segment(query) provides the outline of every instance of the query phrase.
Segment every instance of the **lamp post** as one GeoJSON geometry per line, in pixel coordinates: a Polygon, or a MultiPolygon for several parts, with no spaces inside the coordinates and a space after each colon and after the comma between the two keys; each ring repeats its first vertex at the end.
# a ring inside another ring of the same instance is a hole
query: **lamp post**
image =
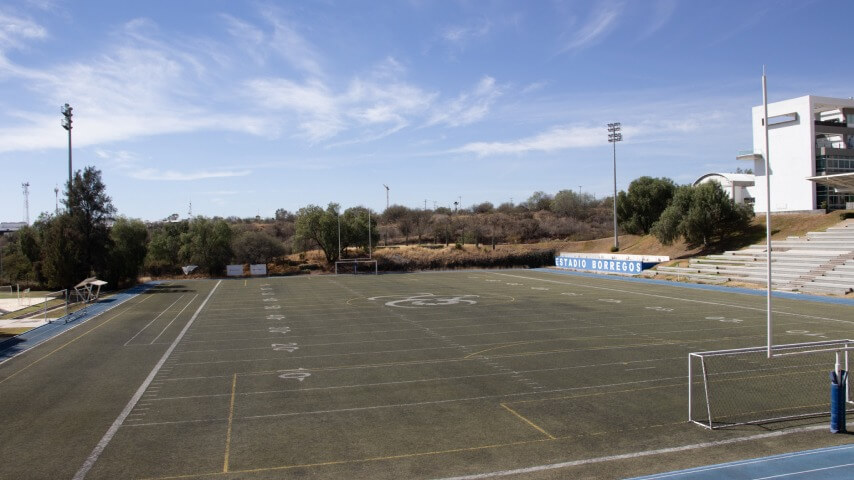
{"type": "Polygon", "coordinates": [[[63,128],[67,130],[68,134],[68,156],[69,194],[70,194],[72,182],[72,138],[71,134],[72,126],[72,112],[73,108],[67,103],[60,109],[63,117],[61,124],[63,128]]]}
{"type": "Polygon", "coordinates": [[[614,242],[614,251],[619,251],[619,246],[617,220],[617,199],[616,176],[616,143],[622,140],[621,127],[621,123],[616,122],[607,124],[609,134],[608,137],[608,141],[613,144],[613,182],[614,186],[613,205],[614,242]]]}

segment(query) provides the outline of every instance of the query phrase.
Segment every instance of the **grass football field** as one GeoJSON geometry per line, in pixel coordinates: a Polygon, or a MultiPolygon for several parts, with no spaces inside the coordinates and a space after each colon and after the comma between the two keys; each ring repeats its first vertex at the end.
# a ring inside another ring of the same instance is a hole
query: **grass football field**
{"type": "MultiPolygon", "coordinates": [[[[509,270],[354,276],[316,276],[166,282],[0,365],[0,402],[4,433],[0,440],[0,478],[164,479],[169,478],[242,479],[327,478],[412,479],[502,476],[512,478],[620,478],[849,443],[851,436],[827,434],[827,417],[709,431],[687,421],[688,352],[765,345],[765,298],[756,295],[535,271],[509,270]]],[[[854,337],[854,306],[775,298],[775,341],[789,343],[854,337]]]]}

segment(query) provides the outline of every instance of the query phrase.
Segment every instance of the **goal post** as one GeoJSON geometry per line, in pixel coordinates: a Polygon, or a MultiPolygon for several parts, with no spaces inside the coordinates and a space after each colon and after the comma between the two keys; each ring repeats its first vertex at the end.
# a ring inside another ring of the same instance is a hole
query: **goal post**
{"type": "MultiPolygon", "coordinates": [[[[839,358],[839,368],[849,371],[849,355],[854,348],[854,339],[781,345],[774,346],[774,356],[767,358],[767,347],[758,347],[689,353],[688,398],[689,421],[710,429],[749,424],[756,424],[829,415],[830,409],[828,375],[837,368],[835,359],[839,358]]],[[[848,381],[844,384],[846,411],[854,411],[854,407],[848,381]]]]}
{"type": "Polygon", "coordinates": [[[335,262],[335,274],[378,274],[378,267],[376,259],[362,258],[360,259],[348,259],[340,260],[335,262]]]}

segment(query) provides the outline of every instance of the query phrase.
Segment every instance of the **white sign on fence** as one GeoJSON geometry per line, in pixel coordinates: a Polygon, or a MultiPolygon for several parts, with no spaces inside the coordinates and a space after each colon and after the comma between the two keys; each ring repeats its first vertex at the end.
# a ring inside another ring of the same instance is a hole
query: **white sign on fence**
{"type": "Polygon", "coordinates": [[[262,276],[267,274],[267,265],[265,264],[250,264],[250,275],[254,276],[258,275],[262,276]]]}
{"type": "Polygon", "coordinates": [[[227,265],[227,276],[242,276],[244,267],[241,263],[241,265],[227,265]]]}

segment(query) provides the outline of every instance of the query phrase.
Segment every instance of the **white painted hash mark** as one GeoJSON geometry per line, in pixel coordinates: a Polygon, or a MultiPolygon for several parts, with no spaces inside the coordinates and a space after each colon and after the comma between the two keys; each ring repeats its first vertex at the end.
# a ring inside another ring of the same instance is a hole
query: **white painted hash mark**
{"type": "Polygon", "coordinates": [[[74,476],[72,480],[80,480],[84,479],[93,466],[141,398],[148,388],[153,380],[172,353],[177,345],[183,338],[214,293],[222,281],[220,279],[190,319],[152,370],[131,399],[98,443],[74,476]]]}
{"type": "Polygon", "coordinates": [[[271,344],[274,351],[286,351],[290,353],[299,349],[296,343],[279,344],[271,344]]]}

